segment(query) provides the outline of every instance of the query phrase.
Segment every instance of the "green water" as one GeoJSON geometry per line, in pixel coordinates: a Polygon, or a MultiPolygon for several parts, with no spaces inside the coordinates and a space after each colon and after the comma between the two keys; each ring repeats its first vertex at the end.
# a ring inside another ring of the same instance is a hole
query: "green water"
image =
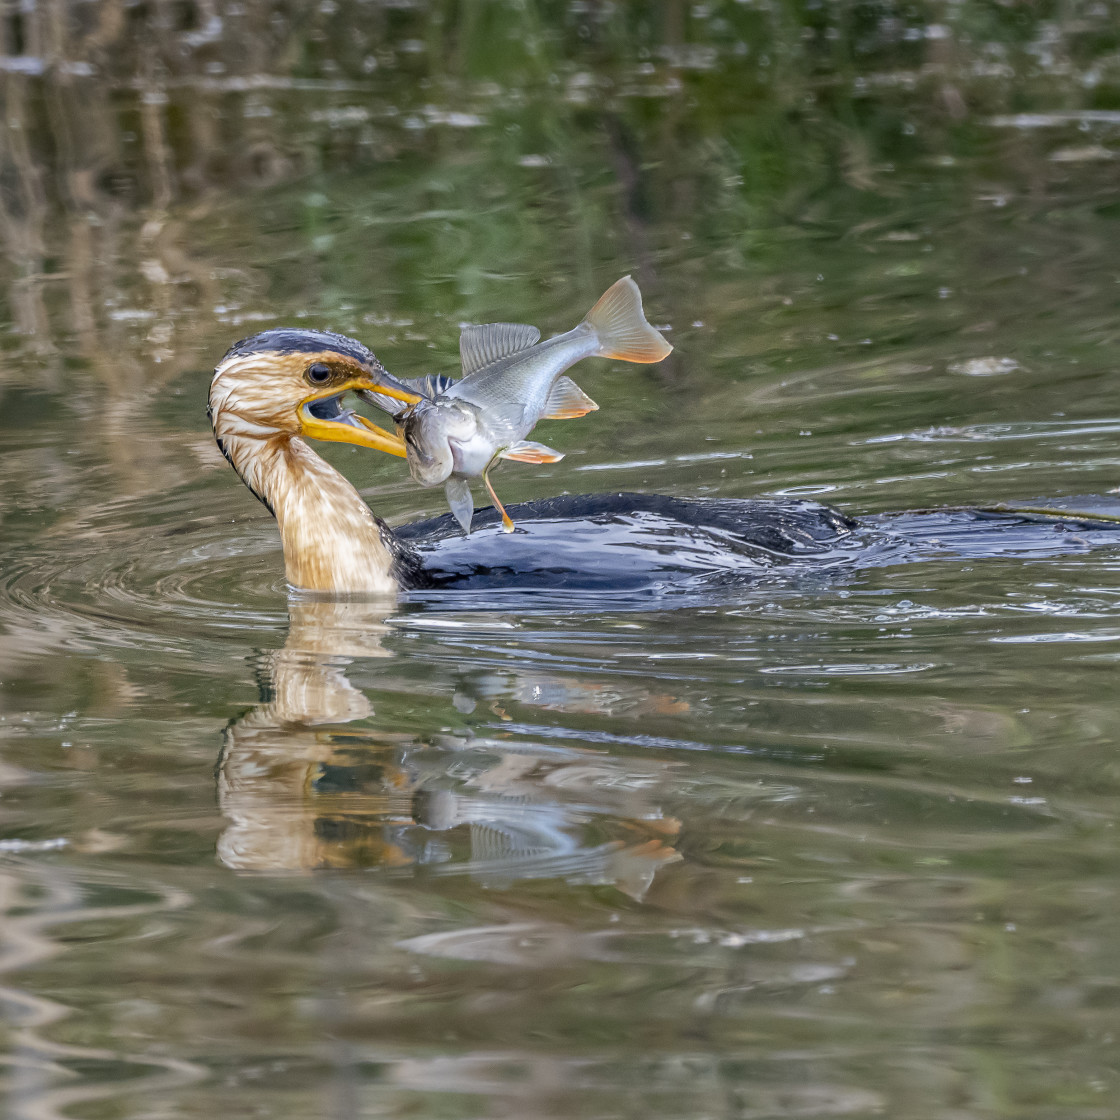
{"type": "MultiPolygon", "coordinates": [[[[564,461],[502,468],[504,499],[626,488],[702,497],[815,496],[857,516],[904,508],[1105,495],[1119,485],[1120,4],[1110,3],[321,4],[71,5],[62,1],[3,11],[0,284],[0,1110],[12,1118],[599,1117],[1093,1120],[1114,1116],[1120,1093],[1120,763],[1120,550],[919,563],[744,590],[715,604],[508,610],[405,600],[395,607],[288,601],[276,527],[216,452],[204,413],[208,375],[233,340],[288,322],[355,334],[400,376],[456,369],[459,323],[504,319],[565,331],[616,277],[631,271],[677,351],[659,368],[587,362],[578,377],[601,411],[535,431],[564,461]]],[[[333,444],[321,450],[392,523],[442,511],[442,492],[417,489],[398,460],[333,444]]]]}

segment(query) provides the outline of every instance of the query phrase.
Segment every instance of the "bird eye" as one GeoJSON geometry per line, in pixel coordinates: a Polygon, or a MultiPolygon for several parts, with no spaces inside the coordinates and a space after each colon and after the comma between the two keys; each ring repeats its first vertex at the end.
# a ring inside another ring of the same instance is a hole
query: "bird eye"
{"type": "Polygon", "coordinates": [[[307,369],[305,374],[307,381],[313,384],[320,385],[324,384],[329,381],[332,375],[331,368],[326,364],[317,362],[310,365],[307,369]]]}

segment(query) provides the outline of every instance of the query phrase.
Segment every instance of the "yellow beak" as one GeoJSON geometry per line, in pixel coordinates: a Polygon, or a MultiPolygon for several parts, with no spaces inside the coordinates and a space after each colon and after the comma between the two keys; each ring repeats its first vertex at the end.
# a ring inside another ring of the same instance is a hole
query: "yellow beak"
{"type": "Polygon", "coordinates": [[[381,451],[400,457],[407,457],[406,446],[401,438],[382,429],[364,417],[348,410],[343,410],[337,401],[346,391],[365,390],[388,396],[408,404],[413,404],[422,399],[386,375],[384,380],[376,380],[372,377],[356,377],[340,386],[335,385],[319,394],[310,396],[302,401],[298,412],[301,435],[325,441],[348,443],[381,451]],[[313,408],[321,402],[322,406],[318,409],[313,408]]]}

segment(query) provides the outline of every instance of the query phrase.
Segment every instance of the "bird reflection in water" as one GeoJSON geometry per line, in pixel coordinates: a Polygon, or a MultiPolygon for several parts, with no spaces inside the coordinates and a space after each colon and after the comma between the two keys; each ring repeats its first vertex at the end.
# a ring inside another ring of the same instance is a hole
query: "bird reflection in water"
{"type": "MultiPolygon", "coordinates": [[[[670,776],[671,763],[613,758],[604,752],[507,739],[445,733],[424,736],[387,727],[368,696],[347,678],[347,668],[357,660],[392,656],[383,644],[391,605],[307,599],[292,601],[286,646],[265,656],[261,665],[262,701],[228,726],[217,772],[220,807],[228,822],[217,846],[220,860],[237,871],[270,871],[370,867],[423,867],[434,874],[467,873],[482,886],[501,888],[526,879],[562,878],[575,883],[611,884],[635,899],[643,898],[659,868],[681,858],[670,844],[681,823],[663,815],[651,798],[670,776]]],[[[535,675],[530,685],[512,691],[517,702],[532,704],[536,695],[549,710],[603,710],[604,694],[599,685],[535,675]]],[[[461,683],[453,701],[460,711],[486,703],[500,715],[489,676],[474,698],[461,683]]],[[[673,707],[672,697],[657,701],[673,707]]]]}

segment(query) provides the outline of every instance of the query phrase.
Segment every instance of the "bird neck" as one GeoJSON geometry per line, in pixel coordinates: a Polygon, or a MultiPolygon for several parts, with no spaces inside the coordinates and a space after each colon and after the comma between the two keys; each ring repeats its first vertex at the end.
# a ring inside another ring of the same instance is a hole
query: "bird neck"
{"type": "Polygon", "coordinates": [[[275,515],[281,533],[287,581],[298,589],[335,593],[393,593],[399,589],[393,570],[392,531],[372,513],[351,483],[313,451],[301,438],[285,433],[273,433],[264,438],[219,434],[219,445],[246,485],[275,515]]]}

